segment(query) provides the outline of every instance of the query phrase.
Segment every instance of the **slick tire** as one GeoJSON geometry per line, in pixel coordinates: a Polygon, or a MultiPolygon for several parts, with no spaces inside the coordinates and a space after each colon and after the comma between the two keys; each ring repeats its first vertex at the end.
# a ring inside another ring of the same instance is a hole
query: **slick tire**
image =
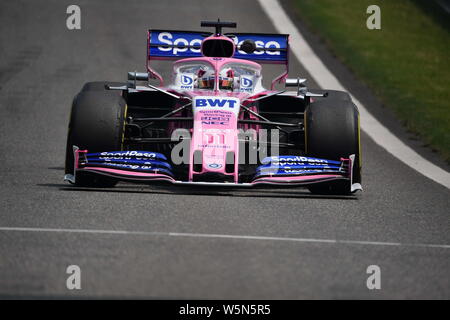
{"type": "MultiPolygon", "coordinates": [[[[70,118],[66,150],[66,159],[65,168],[66,174],[73,174],[74,168],[74,164],[73,145],[90,152],[113,151],[122,150],[123,145],[124,127],[127,107],[124,99],[115,92],[110,91],[82,91],[74,98],[70,118]]],[[[86,187],[111,187],[117,184],[115,180],[105,176],[82,173],[76,174],[76,185],[86,187]]]]}
{"type": "MultiPolygon", "coordinates": [[[[346,99],[344,94],[339,94],[341,99],[332,98],[332,95],[315,101],[308,106],[305,111],[305,148],[307,156],[335,160],[340,160],[340,158],[348,158],[349,155],[354,154],[355,158],[353,169],[353,183],[361,183],[361,156],[360,141],[359,112],[351,99],[346,99]]],[[[310,186],[309,189],[312,193],[319,194],[330,194],[345,195],[350,193],[351,186],[349,182],[343,180],[334,182],[320,183],[310,186]]]]}

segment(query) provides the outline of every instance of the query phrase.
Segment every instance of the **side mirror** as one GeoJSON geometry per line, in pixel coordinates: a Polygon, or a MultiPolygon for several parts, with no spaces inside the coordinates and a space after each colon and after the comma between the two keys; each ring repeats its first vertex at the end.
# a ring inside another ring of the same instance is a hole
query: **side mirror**
{"type": "Polygon", "coordinates": [[[297,96],[298,96],[302,95],[306,97],[308,92],[305,83],[307,79],[301,78],[288,78],[286,79],[285,80],[285,87],[296,87],[297,89],[297,96]]]}
{"type": "Polygon", "coordinates": [[[303,95],[307,100],[308,102],[310,97],[326,97],[328,96],[328,92],[317,94],[308,91],[308,90],[305,84],[303,83],[305,83],[307,79],[301,78],[289,78],[285,79],[285,86],[288,87],[296,87],[297,89],[297,96],[303,95]]]}
{"type": "Polygon", "coordinates": [[[287,78],[285,81],[285,87],[305,87],[304,83],[308,80],[307,79],[301,78],[287,78]]]}
{"type": "Polygon", "coordinates": [[[141,81],[145,81],[149,80],[149,75],[148,73],[138,72],[128,72],[128,80],[141,81]]]}
{"type": "Polygon", "coordinates": [[[248,40],[242,41],[244,42],[240,45],[239,50],[243,51],[248,54],[250,54],[254,52],[257,48],[255,42],[252,40],[246,39],[248,40]]]}

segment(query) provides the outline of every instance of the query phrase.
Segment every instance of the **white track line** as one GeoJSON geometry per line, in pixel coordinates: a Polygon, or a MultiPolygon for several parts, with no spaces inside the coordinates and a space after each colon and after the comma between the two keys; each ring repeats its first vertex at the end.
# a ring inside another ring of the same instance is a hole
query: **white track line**
{"type": "MultiPolygon", "coordinates": [[[[313,78],[319,86],[325,89],[333,89],[337,90],[348,91],[321,61],[292,22],[277,0],[258,0],[261,6],[279,33],[290,34],[290,41],[291,51],[313,78]]],[[[359,108],[361,119],[361,126],[365,133],[375,141],[380,146],[404,163],[415,170],[434,181],[450,189],[450,173],[433,164],[421,156],[405,144],[392,133],[370,114],[363,104],[352,96],[353,100],[359,108]]]]}
{"type": "Polygon", "coordinates": [[[79,229],[49,228],[12,227],[0,227],[0,231],[9,232],[25,232],[48,233],[70,233],[93,234],[120,235],[143,236],[154,236],[177,237],[203,238],[216,239],[246,240],[275,241],[309,243],[345,244],[352,245],[387,246],[404,247],[431,248],[450,249],[450,245],[442,244],[430,244],[410,243],[388,242],[362,241],[325,239],[303,238],[281,237],[259,236],[240,235],[218,234],[187,233],[171,232],[156,232],[136,231],[114,230],[79,229]]]}

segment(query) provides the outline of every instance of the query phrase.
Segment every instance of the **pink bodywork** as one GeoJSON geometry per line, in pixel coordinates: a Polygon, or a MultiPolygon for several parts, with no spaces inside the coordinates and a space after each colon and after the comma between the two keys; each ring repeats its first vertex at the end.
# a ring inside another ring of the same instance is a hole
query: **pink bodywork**
{"type": "MultiPolygon", "coordinates": [[[[227,109],[219,109],[215,110],[200,110],[194,113],[190,153],[189,174],[189,181],[194,180],[194,175],[208,173],[206,172],[219,173],[225,175],[232,175],[234,183],[238,183],[238,167],[239,151],[238,132],[239,134],[238,120],[241,115],[227,109]],[[227,152],[234,152],[234,173],[226,173],[226,156],[227,152]],[[198,172],[194,172],[194,151],[202,151],[202,169],[198,172]],[[217,121],[216,124],[209,124],[203,121],[205,117],[209,118],[213,117],[224,121],[217,121]]],[[[244,63],[260,70],[261,66],[254,62],[230,58],[213,58],[204,57],[200,58],[191,58],[181,60],[184,62],[204,62],[210,64],[216,71],[215,90],[208,90],[186,91],[184,92],[189,98],[194,99],[199,96],[204,97],[237,98],[241,103],[246,99],[250,98],[252,94],[241,92],[222,91],[218,89],[218,74],[224,65],[231,63],[244,63]]],[[[238,111],[241,107],[236,105],[235,107],[238,111]]]]}

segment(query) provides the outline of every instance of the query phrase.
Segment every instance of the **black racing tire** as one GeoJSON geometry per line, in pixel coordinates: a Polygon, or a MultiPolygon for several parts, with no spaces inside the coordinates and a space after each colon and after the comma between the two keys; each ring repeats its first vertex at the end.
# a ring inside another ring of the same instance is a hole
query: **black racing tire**
{"type": "MultiPolygon", "coordinates": [[[[77,146],[81,149],[86,149],[90,152],[112,151],[121,150],[123,146],[124,128],[127,108],[125,100],[114,92],[104,91],[85,91],[78,94],[73,101],[69,125],[66,150],[66,157],[65,170],[66,174],[73,174],[74,166],[73,145],[77,146]]],[[[111,187],[117,184],[115,180],[105,176],[95,175],[84,173],[76,175],[76,185],[86,187],[111,187]]]]}
{"type": "MultiPolygon", "coordinates": [[[[105,88],[106,85],[113,86],[123,86],[127,84],[118,82],[103,81],[96,81],[92,82],[89,82],[85,83],[81,90],[81,92],[90,91],[107,91],[106,86],[105,88]]],[[[119,91],[114,91],[118,94],[121,92],[119,91]]]]}
{"type": "MultiPolygon", "coordinates": [[[[341,157],[347,158],[350,154],[355,154],[355,159],[353,167],[353,183],[361,183],[361,153],[360,140],[359,113],[357,107],[351,100],[343,99],[334,99],[330,96],[312,103],[305,109],[305,149],[307,156],[327,159],[332,160],[340,160],[341,157]]],[[[319,194],[335,194],[344,195],[350,193],[350,186],[349,182],[343,180],[333,182],[313,184],[308,188],[312,193],[319,194]]]]}

